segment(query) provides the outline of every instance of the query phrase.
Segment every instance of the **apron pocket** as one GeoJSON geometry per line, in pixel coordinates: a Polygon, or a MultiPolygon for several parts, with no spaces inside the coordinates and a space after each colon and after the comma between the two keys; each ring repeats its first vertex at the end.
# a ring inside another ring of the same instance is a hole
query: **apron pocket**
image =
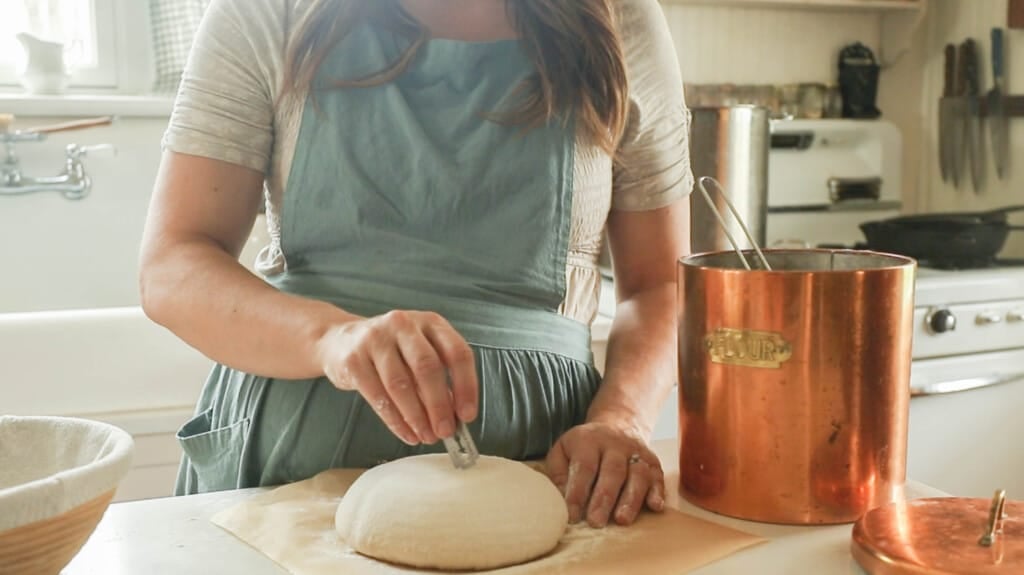
{"type": "Polygon", "coordinates": [[[242,455],[249,430],[251,418],[245,418],[225,427],[212,429],[212,408],[204,411],[183,425],[177,433],[177,438],[196,475],[199,491],[204,492],[234,489],[238,487],[242,455]]]}

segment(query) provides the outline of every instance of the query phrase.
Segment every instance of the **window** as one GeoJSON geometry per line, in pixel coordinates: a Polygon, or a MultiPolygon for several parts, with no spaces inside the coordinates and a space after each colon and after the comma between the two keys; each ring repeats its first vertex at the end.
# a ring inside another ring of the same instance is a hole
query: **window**
{"type": "Polygon", "coordinates": [[[26,32],[44,39],[60,42],[65,45],[65,58],[71,72],[71,85],[79,87],[114,88],[118,83],[116,50],[117,38],[114,0],[0,0],[0,85],[18,85],[16,70],[24,52],[15,35],[20,32],[26,32]]]}

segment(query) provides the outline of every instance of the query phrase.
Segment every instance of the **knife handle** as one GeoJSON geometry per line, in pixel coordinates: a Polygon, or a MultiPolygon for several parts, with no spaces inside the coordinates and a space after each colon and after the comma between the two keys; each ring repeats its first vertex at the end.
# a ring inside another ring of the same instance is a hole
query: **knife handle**
{"type": "Polygon", "coordinates": [[[945,48],[944,69],[944,82],[943,95],[949,97],[953,96],[955,91],[957,50],[955,44],[947,44],[945,48]]]}
{"type": "Polygon", "coordinates": [[[955,80],[955,95],[959,97],[967,94],[967,72],[968,44],[965,42],[959,45],[957,56],[955,80]]]}
{"type": "Polygon", "coordinates": [[[993,28],[991,31],[992,54],[991,54],[993,70],[993,77],[994,83],[999,82],[1003,79],[1004,71],[1004,43],[1003,30],[1000,28],[993,28]]]}
{"type": "Polygon", "coordinates": [[[972,39],[967,39],[964,44],[964,52],[963,56],[965,60],[963,67],[965,79],[964,80],[967,94],[973,96],[977,96],[980,92],[980,86],[976,42],[972,39]]]}

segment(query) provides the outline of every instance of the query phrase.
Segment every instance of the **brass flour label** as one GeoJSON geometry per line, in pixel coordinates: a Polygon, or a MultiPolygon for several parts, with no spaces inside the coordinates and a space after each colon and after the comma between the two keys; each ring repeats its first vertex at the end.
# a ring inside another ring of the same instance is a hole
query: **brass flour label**
{"type": "Polygon", "coordinates": [[[725,328],[720,328],[704,337],[705,347],[712,361],[716,363],[761,368],[778,368],[792,356],[792,346],[779,333],[725,328]]]}

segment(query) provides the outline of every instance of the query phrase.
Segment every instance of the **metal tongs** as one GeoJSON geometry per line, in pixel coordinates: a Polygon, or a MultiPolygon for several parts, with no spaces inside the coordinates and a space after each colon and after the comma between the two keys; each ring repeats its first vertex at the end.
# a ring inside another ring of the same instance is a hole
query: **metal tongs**
{"type": "Polygon", "coordinates": [[[764,270],[771,271],[772,269],[758,244],[751,234],[742,218],[729,199],[722,186],[717,180],[709,176],[705,176],[698,179],[698,186],[706,202],[719,223],[737,255],[746,270],[751,271],[751,266],[736,240],[730,231],[728,226],[707,190],[705,186],[705,182],[711,182],[719,193],[756,253],[764,270]]]}
{"type": "Polygon", "coordinates": [[[479,456],[479,453],[468,427],[465,422],[459,421],[454,435],[448,438],[442,440],[452,460],[454,466],[459,469],[467,469],[474,466],[479,456]]]}

